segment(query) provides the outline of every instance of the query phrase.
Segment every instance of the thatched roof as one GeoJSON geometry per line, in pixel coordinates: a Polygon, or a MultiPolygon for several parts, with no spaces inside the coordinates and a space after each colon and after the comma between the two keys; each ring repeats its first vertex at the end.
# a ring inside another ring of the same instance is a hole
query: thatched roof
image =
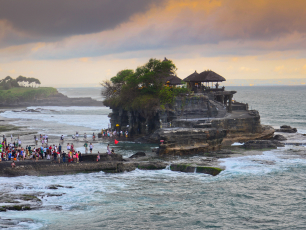
{"type": "Polygon", "coordinates": [[[209,71],[205,71],[199,74],[196,72],[188,76],[188,77],[183,80],[186,82],[220,82],[225,81],[227,80],[218,74],[210,70],[209,71]]]}
{"type": "Polygon", "coordinates": [[[182,80],[175,75],[171,75],[165,78],[165,82],[166,84],[169,80],[169,85],[180,85],[182,84],[182,80]]]}
{"type": "Polygon", "coordinates": [[[183,80],[183,81],[188,82],[189,82],[192,81],[190,82],[197,81],[198,78],[197,78],[199,74],[195,71],[195,72],[184,79],[183,80]]]}

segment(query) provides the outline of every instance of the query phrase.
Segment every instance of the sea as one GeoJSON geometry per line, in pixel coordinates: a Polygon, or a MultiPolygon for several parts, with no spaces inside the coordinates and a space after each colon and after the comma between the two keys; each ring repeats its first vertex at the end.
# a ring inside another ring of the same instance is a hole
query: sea
{"type": "MultiPolygon", "coordinates": [[[[10,178],[0,177],[0,191],[9,194],[31,194],[35,193],[50,194],[43,196],[41,208],[37,210],[0,212],[0,218],[13,220],[12,226],[6,226],[7,229],[152,229],[293,229],[306,229],[306,136],[301,134],[306,134],[306,86],[271,86],[235,87],[231,86],[225,89],[238,91],[234,96],[235,100],[248,103],[250,109],[258,110],[261,116],[261,123],[278,128],[282,125],[289,125],[298,129],[298,133],[290,135],[290,142],[300,143],[265,151],[261,154],[220,159],[220,164],[226,168],[216,177],[204,174],[173,172],[168,169],[152,171],[137,170],[116,174],[100,172],[71,175],[40,177],[28,176],[10,178]],[[47,188],[54,184],[63,186],[54,191],[47,188]]],[[[106,107],[31,107],[27,108],[13,108],[0,114],[3,117],[19,119],[13,124],[28,126],[41,132],[59,136],[63,134],[68,137],[77,131],[89,134],[108,127],[110,109],[106,107]]],[[[88,96],[101,101],[100,88],[59,88],[58,90],[70,97],[88,96]]],[[[120,141],[121,146],[115,146],[117,151],[127,157],[139,150],[150,151],[154,146],[130,142],[120,141]]],[[[100,143],[95,146],[101,149],[105,148],[106,143],[100,143]]]]}

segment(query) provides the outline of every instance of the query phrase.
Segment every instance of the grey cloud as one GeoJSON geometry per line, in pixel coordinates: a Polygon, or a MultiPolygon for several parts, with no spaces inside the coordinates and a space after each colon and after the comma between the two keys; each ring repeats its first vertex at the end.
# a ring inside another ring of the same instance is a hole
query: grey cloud
{"type": "Polygon", "coordinates": [[[0,0],[0,20],[5,20],[14,26],[13,27],[30,35],[36,40],[40,37],[48,38],[49,37],[63,37],[72,35],[93,33],[98,32],[116,27],[119,24],[127,20],[133,15],[137,13],[142,13],[149,9],[153,4],[158,5],[162,4],[165,0],[0,0]]]}

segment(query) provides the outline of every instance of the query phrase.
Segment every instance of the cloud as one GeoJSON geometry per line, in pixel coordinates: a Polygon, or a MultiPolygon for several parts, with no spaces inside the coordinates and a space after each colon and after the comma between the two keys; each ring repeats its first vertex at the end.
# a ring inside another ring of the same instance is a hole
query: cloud
{"type": "MultiPolygon", "coordinates": [[[[51,1],[43,0],[21,1],[13,0],[7,1],[1,0],[0,19],[6,32],[2,40],[2,47],[12,46],[19,53],[21,58],[25,56],[36,59],[62,59],[103,56],[117,53],[130,59],[134,55],[152,55],[158,52],[186,56],[204,56],[208,57],[229,55],[234,56],[233,61],[237,60],[237,56],[254,55],[261,55],[276,51],[299,50],[300,57],[306,57],[306,39],[306,2],[302,0],[296,0],[289,4],[287,0],[258,0],[254,1],[236,0],[160,0],[156,1],[130,0],[106,0],[102,1],[94,0],[85,1],[77,0],[57,0],[51,1]],[[8,13],[13,11],[12,16],[8,13]]],[[[2,49],[0,53],[6,57],[10,54],[10,49],[2,49]]],[[[18,58],[18,54],[11,57],[18,58]]]]}
{"type": "Polygon", "coordinates": [[[69,36],[76,35],[94,33],[114,28],[118,25],[126,21],[132,16],[138,13],[143,13],[150,9],[154,5],[159,5],[163,4],[164,0],[90,0],[82,1],[84,0],[30,0],[26,1],[22,0],[0,0],[0,21],[6,22],[6,26],[14,29],[16,33],[20,32],[26,35],[26,36],[20,36],[20,41],[15,42],[28,42],[24,37],[32,37],[32,41],[48,41],[69,36]]]}

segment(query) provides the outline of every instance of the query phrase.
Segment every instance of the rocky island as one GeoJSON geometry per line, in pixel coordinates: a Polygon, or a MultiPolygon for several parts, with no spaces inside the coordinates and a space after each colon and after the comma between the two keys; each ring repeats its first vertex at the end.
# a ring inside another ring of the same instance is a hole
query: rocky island
{"type": "Polygon", "coordinates": [[[237,91],[227,91],[224,87],[220,87],[219,83],[227,80],[221,76],[210,70],[199,73],[195,72],[188,76],[183,81],[174,74],[175,67],[173,63],[165,58],[162,62],[151,59],[148,64],[134,72],[130,69],[119,72],[117,76],[111,79],[111,83],[105,84],[107,90],[103,93],[106,98],[104,103],[113,109],[110,115],[112,128],[119,130],[127,130],[136,140],[146,142],[159,143],[158,155],[187,155],[219,150],[223,147],[229,146],[235,142],[243,143],[250,140],[268,140],[273,138],[275,130],[269,126],[261,125],[258,111],[249,109],[248,104],[233,101],[233,96],[237,91]],[[128,89],[134,90],[130,95],[126,95],[128,89]]]}

